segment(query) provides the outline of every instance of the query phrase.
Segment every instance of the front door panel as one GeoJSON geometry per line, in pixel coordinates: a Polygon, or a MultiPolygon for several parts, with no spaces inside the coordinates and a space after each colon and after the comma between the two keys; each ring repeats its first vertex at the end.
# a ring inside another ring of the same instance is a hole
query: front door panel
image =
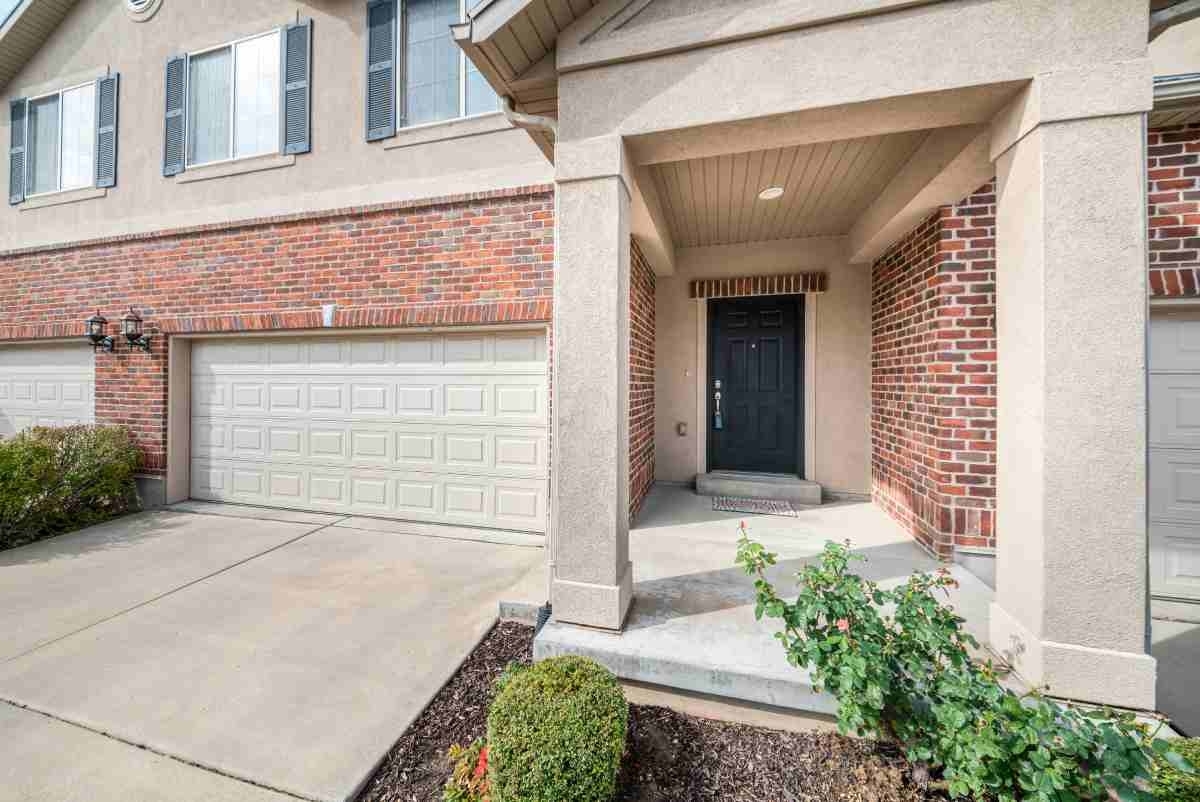
{"type": "Polygon", "coordinates": [[[801,308],[798,296],[774,296],[758,298],[710,300],[709,305],[709,374],[706,386],[708,401],[708,469],[797,474],[800,470],[800,354],[801,308]]]}

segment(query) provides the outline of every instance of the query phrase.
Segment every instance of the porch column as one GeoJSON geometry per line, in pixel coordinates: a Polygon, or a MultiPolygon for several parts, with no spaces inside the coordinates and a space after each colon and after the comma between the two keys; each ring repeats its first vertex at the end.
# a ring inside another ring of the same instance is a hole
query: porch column
{"type": "Polygon", "coordinates": [[[1099,72],[1100,81],[1059,73],[1040,78],[993,124],[992,150],[998,177],[997,246],[998,424],[997,585],[990,623],[991,645],[1011,658],[1017,671],[1032,684],[1048,684],[1054,696],[1151,710],[1155,704],[1155,660],[1148,655],[1146,492],[1146,396],[1145,385],[1146,271],[1144,114],[1151,104],[1149,71],[1127,65],[1099,72]]]}
{"type": "Polygon", "coordinates": [[[576,144],[560,143],[556,149],[556,255],[553,345],[552,541],[553,573],[551,595],[554,617],[560,621],[608,629],[620,629],[630,605],[632,590],[631,567],[628,554],[628,380],[629,368],[630,184],[625,173],[622,143],[616,137],[576,144]]]}

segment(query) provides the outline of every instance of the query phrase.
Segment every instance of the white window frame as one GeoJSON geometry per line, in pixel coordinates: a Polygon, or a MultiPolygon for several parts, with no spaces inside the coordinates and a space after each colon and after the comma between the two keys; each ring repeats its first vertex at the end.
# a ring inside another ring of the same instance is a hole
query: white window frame
{"type": "Polygon", "coordinates": [[[65,93],[95,85],[95,81],[87,81],[32,97],[26,98],[26,140],[24,186],[25,191],[24,198],[26,200],[89,188],[95,186],[95,145],[97,120],[94,115],[91,135],[93,151],[93,175],[90,183],[64,188],[62,184],[62,172],[63,109],[64,105],[62,97],[65,93]],[[35,102],[43,100],[51,97],[58,97],[58,115],[56,157],[58,161],[57,178],[57,188],[36,193],[29,192],[30,186],[29,180],[34,163],[28,141],[29,126],[28,122],[30,110],[35,102]]]}
{"type": "MultiPolygon", "coordinates": [[[[184,169],[198,168],[258,158],[280,152],[282,139],[282,124],[276,127],[276,150],[244,156],[236,156],[237,115],[237,45],[269,36],[283,37],[279,28],[273,28],[268,30],[188,53],[185,65],[185,85],[184,112],[185,116],[183,149],[184,161],[184,169]],[[190,118],[191,79],[190,64],[192,58],[224,49],[230,49],[230,107],[229,157],[223,159],[194,163],[188,157],[190,150],[190,130],[192,122],[190,118]]],[[[282,117],[283,112],[281,98],[277,92],[276,107],[278,114],[282,117]]],[[[281,86],[284,79],[281,68],[280,77],[281,86]]]]}
{"type": "MultiPolygon", "coordinates": [[[[456,121],[483,117],[499,113],[499,101],[496,109],[468,115],[466,111],[467,67],[468,68],[466,53],[460,49],[458,54],[459,64],[458,114],[454,117],[398,126],[398,130],[418,130],[423,128],[444,125],[456,121]]],[[[395,104],[397,124],[402,113],[407,111],[408,72],[406,63],[396,63],[396,71],[403,80],[397,80],[395,104]]],[[[406,4],[403,0],[398,0],[398,11],[395,22],[397,50],[407,62],[406,4]]],[[[459,0],[459,22],[467,21],[468,0],[459,0]]]]}

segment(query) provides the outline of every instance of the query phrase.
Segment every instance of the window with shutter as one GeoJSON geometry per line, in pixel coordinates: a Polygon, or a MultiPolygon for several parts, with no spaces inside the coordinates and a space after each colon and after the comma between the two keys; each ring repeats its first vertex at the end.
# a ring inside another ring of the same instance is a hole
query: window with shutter
{"type": "Polygon", "coordinates": [[[310,89],[311,51],[311,20],[286,26],[283,33],[283,137],[283,154],[307,153],[311,148],[310,122],[311,112],[310,89]]]}
{"type": "Polygon", "coordinates": [[[367,141],[373,141],[388,138],[395,134],[397,124],[396,99],[396,0],[367,0],[367,72],[365,110],[367,141]]]}
{"type": "Polygon", "coordinates": [[[95,89],[96,101],[95,173],[94,180],[95,186],[99,188],[115,187],[117,168],[117,142],[119,75],[113,74],[97,80],[95,89]]]}
{"type": "Polygon", "coordinates": [[[185,167],[185,119],[186,87],[188,67],[186,56],[177,56],[168,60],[166,68],[165,87],[165,117],[163,171],[163,176],[171,176],[183,172],[185,167]]]}
{"type": "Polygon", "coordinates": [[[19,204],[24,200],[25,190],[27,127],[26,123],[28,102],[25,98],[10,101],[9,198],[9,204],[19,204]]]}
{"type": "Polygon", "coordinates": [[[10,202],[17,203],[35,196],[96,186],[97,96],[98,81],[88,83],[20,101],[20,108],[14,107],[14,121],[20,115],[21,125],[13,129],[14,139],[10,154],[10,202]]]}

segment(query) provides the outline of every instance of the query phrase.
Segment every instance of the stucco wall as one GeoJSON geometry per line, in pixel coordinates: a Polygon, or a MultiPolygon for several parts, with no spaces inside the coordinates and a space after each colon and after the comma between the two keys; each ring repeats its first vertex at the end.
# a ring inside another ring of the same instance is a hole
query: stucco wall
{"type": "MultiPolygon", "coordinates": [[[[9,99],[61,88],[100,76],[109,68],[121,74],[118,152],[118,184],[106,197],[35,210],[0,205],[0,251],[67,239],[76,240],[276,215],[459,194],[550,182],[553,170],[525,132],[510,128],[498,114],[482,128],[502,129],[464,137],[466,129],[479,130],[480,122],[403,132],[396,139],[370,144],[365,141],[363,114],[365,0],[311,0],[307,2],[276,2],[272,0],[207,0],[203,2],[165,2],[150,22],[134,23],[116,0],[82,0],[18,76],[0,92],[0,140],[6,153],[9,141],[9,99]],[[263,32],[294,20],[297,15],[313,19],[312,72],[312,153],[298,155],[293,166],[191,183],[161,176],[165,61],[172,55],[263,32]],[[458,137],[398,148],[389,146],[419,140],[437,132],[458,137]]],[[[0,184],[8,186],[8,159],[0,161],[0,184]]]]}
{"type": "MultiPolygon", "coordinates": [[[[688,282],[698,278],[776,274],[818,270],[828,273],[828,291],[815,297],[815,322],[806,320],[809,331],[815,327],[815,341],[809,350],[815,357],[812,386],[805,387],[806,402],[813,405],[815,425],[812,435],[811,478],[832,491],[867,492],[869,488],[870,266],[848,264],[844,237],[778,241],[741,245],[678,249],[676,274],[657,278],[656,477],[659,481],[688,482],[697,474],[699,450],[703,448],[706,423],[697,413],[701,381],[697,377],[698,349],[705,348],[705,340],[698,330],[701,303],[688,298],[688,282]],[[677,422],[687,423],[687,435],[682,437],[675,432],[677,422]]],[[[806,305],[806,316],[811,316],[814,305],[806,305]]]]}

